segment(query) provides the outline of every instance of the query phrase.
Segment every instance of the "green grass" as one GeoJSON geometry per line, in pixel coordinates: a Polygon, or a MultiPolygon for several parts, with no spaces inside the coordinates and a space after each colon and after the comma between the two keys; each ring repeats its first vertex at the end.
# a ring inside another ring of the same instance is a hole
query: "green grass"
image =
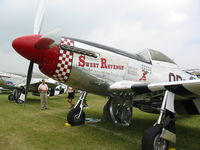
{"type": "MultiPolygon", "coordinates": [[[[39,97],[29,95],[29,99],[26,104],[24,111],[23,109],[23,105],[17,105],[13,102],[7,101],[7,94],[1,94],[0,97],[0,150],[141,150],[141,138],[145,130],[155,122],[157,118],[157,115],[147,114],[135,109],[133,115],[133,124],[129,127],[120,127],[109,123],[103,122],[87,125],[72,127],[63,126],[66,120],[66,115],[69,110],[69,106],[65,99],[67,99],[65,95],[49,98],[49,109],[44,111],[40,111],[40,104],[39,97]]],[[[177,116],[177,143],[176,148],[179,150],[200,150],[199,140],[200,141],[200,116],[177,116]]],[[[88,97],[89,109],[85,110],[87,117],[102,118],[102,113],[103,107],[106,102],[106,98],[89,94],[88,97]]]]}

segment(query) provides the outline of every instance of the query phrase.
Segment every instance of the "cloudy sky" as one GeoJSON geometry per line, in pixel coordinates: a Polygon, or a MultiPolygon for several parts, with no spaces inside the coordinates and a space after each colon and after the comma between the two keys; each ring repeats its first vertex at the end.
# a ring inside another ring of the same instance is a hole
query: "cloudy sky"
{"type": "MultiPolygon", "coordinates": [[[[63,35],[87,40],[103,44],[126,51],[133,53],[146,48],[150,48],[159,50],[170,57],[183,69],[196,68],[200,68],[200,0],[55,0],[47,0],[45,18],[42,29],[42,33],[46,33],[57,28],[61,28],[63,31],[63,35]]],[[[34,33],[33,30],[34,19],[38,1],[36,0],[0,0],[0,71],[4,71],[22,73],[26,73],[28,65],[28,61],[23,58],[14,51],[11,45],[13,39],[20,36],[34,33]]],[[[35,72],[38,72],[37,66],[35,66],[35,72]]]]}

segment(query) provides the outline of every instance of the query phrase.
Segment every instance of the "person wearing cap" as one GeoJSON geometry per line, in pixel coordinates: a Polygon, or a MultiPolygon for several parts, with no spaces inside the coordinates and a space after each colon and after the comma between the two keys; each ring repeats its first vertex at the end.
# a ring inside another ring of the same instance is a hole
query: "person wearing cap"
{"type": "Polygon", "coordinates": [[[41,84],[39,85],[38,90],[40,94],[41,106],[41,110],[48,109],[48,100],[47,102],[48,96],[47,98],[48,85],[46,84],[44,79],[43,79],[41,84]]]}

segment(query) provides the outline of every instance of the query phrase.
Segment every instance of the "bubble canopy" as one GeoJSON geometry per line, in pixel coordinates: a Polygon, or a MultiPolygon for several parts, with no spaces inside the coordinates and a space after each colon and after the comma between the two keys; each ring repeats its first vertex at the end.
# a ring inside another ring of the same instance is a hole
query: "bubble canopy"
{"type": "Polygon", "coordinates": [[[135,54],[137,55],[137,56],[142,58],[146,60],[147,62],[151,63],[153,61],[160,61],[169,63],[174,64],[176,64],[174,61],[164,54],[156,50],[150,49],[146,49],[141,51],[135,54]]]}

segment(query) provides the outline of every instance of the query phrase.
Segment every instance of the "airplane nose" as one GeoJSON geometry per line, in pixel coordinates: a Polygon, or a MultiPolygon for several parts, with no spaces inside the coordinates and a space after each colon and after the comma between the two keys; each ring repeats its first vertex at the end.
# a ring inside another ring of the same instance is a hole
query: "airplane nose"
{"type": "Polygon", "coordinates": [[[52,76],[53,72],[54,73],[57,66],[59,56],[60,52],[60,48],[59,45],[58,45],[51,47],[45,47],[52,41],[48,40],[41,39],[42,35],[29,35],[27,36],[20,37],[15,39],[12,43],[13,48],[22,56],[29,60],[33,61],[33,62],[38,64],[41,71],[48,76],[52,76]]]}
{"type": "Polygon", "coordinates": [[[30,35],[21,37],[15,39],[12,43],[13,48],[22,56],[29,60],[30,60],[38,64],[40,63],[41,59],[40,59],[43,54],[46,51],[41,49],[40,50],[35,47],[35,43],[40,39],[41,35],[30,35]]]}

